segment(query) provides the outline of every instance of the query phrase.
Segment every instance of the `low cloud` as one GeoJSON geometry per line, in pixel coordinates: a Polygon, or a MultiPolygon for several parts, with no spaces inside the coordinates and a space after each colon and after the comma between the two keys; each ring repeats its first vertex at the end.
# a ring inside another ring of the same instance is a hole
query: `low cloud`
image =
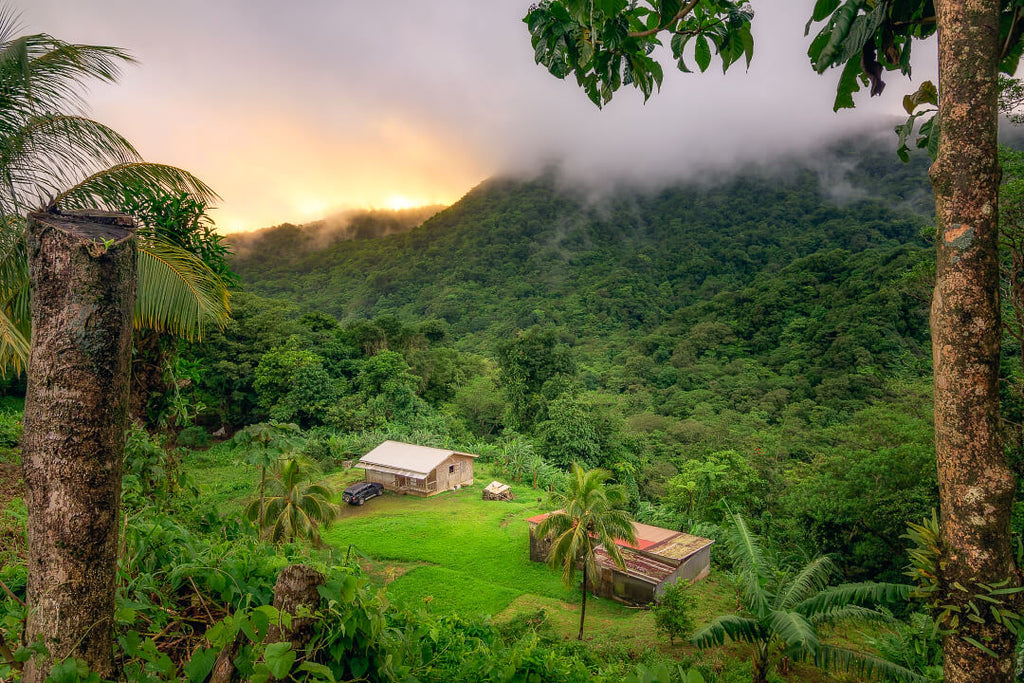
{"type": "Polygon", "coordinates": [[[529,172],[556,161],[569,177],[593,183],[613,178],[645,183],[708,176],[816,148],[856,130],[884,129],[900,110],[901,96],[934,75],[934,46],[915,46],[914,82],[892,73],[883,97],[870,99],[861,91],[856,111],[831,112],[838,72],[816,75],[809,66],[803,29],[814,0],[755,0],[755,58],[749,72],[736,65],[728,73],[682,74],[668,69],[662,91],[645,104],[637,93],[623,91],[601,112],[572,81],[559,82],[535,64],[523,17],[528,2],[350,3],[314,0],[290,6],[270,0],[181,1],[174,3],[141,3],[130,0],[33,0],[22,12],[25,25],[69,40],[125,46],[142,60],[117,85],[93,90],[94,115],[128,135],[148,158],[184,166],[208,180],[224,197],[218,224],[230,229],[320,218],[333,207],[384,207],[395,194],[424,203],[451,203],[488,175],[529,172]]]}

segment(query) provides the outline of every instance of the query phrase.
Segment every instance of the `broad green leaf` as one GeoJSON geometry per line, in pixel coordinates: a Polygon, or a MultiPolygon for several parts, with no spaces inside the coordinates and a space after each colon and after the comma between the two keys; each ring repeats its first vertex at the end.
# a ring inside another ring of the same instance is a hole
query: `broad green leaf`
{"type": "Polygon", "coordinates": [[[822,21],[832,14],[839,5],[841,0],[817,0],[812,12],[811,21],[816,22],[822,21]]]}
{"type": "Polygon", "coordinates": [[[841,74],[837,87],[837,93],[833,107],[834,111],[844,108],[852,108],[855,106],[853,98],[853,93],[858,92],[860,88],[858,77],[861,74],[860,59],[851,59],[846,65],[841,74]]]}
{"type": "Polygon", "coordinates": [[[865,0],[848,0],[832,14],[831,29],[828,39],[817,58],[814,67],[821,74],[833,64],[844,44],[849,34],[854,21],[865,0]]]}
{"type": "Polygon", "coordinates": [[[206,680],[215,665],[218,654],[217,648],[199,648],[184,667],[184,672],[190,683],[201,683],[206,680]]]}
{"type": "Polygon", "coordinates": [[[936,86],[930,81],[924,81],[915,93],[904,96],[903,101],[903,106],[908,115],[913,114],[917,107],[926,104],[937,106],[938,102],[938,94],[936,86]]]}
{"type": "Polygon", "coordinates": [[[264,655],[264,659],[272,675],[277,679],[284,679],[290,672],[296,658],[296,654],[290,643],[286,642],[267,644],[264,655]]]}
{"type": "Polygon", "coordinates": [[[705,36],[701,35],[696,38],[695,45],[695,52],[694,57],[701,72],[705,72],[710,64],[712,56],[709,42],[705,36]]]}

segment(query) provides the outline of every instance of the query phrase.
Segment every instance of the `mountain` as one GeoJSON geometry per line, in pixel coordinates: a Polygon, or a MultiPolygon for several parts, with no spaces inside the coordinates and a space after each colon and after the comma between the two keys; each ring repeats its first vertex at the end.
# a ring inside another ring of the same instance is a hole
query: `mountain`
{"type": "Polygon", "coordinates": [[[903,165],[886,145],[852,143],[826,150],[812,159],[793,159],[718,179],[685,182],[655,189],[617,185],[603,189],[573,188],[553,170],[529,179],[496,178],[484,182],[452,206],[409,231],[373,239],[335,241],[320,249],[310,248],[304,230],[286,225],[249,236],[232,265],[251,292],[295,302],[304,310],[326,312],[342,319],[394,315],[401,319],[442,318],[463,348],[490,350],[516,330],[538,324],[553,324],[583,344],[603,346],[610,340],[634,340],[659,330],[675,330],[711,315],[725,322],[761,351],[785,338],[787,322],[801,311],[808,314],[846,306],[898,347],[906,336],[916,356],[927,338],[923,303],[898,293],[899,284],[929,252],[920,232],[930,223],[931,198],[924,157],[903,165]],[[864,299],[889,295],[880,316],[863,316],[864,299]]]}

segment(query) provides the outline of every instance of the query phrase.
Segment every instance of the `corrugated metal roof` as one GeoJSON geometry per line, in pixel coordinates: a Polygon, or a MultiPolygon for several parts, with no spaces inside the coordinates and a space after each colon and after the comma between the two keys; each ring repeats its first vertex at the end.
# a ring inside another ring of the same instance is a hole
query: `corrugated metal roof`
{"type": "Polygon", "coordinates": [[[678,565],[638,554],[630,551],[627,547],[620,552],[625,565],[624,569],[620,569],[604,548],[599,546],[595,551],[595,559],[598,565],[620,572],[624,571],[629,575],[655,585],[660,584],[677,569],[678,565]]]}
{"type": "Polygon", "coordinates": [[[357,466],[375,469],[385,469],[390,472],[422,479],[449,457],[456,454],[474,458],[479,456],[462,452],[403,443],[389,440],[382,443],[361,458],[357,466]]]}
{"type": "MultiPolygon", "coordinates": [[[[630,548],[640,550],[672,560],[678,563],[702,549],[714,543],[713,540],[637,522],[633,522],[636,539],[636,544],[631,544],[622,539],[616,539],[616,545],[625,548],[630,548]]],[[[552,513],[543,513],[526,519],[527,523],[538,524],[547,518],[552,513]]]]}

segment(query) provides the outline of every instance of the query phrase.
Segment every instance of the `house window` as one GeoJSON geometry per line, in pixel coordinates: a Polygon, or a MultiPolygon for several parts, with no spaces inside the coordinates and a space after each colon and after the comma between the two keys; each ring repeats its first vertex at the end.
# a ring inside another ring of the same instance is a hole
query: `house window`
{"type": "Polygon", "coordinates": [[[453,464],[449,466],[449,474],[451,474],[455,472],[455,465],[453,464]]]}

